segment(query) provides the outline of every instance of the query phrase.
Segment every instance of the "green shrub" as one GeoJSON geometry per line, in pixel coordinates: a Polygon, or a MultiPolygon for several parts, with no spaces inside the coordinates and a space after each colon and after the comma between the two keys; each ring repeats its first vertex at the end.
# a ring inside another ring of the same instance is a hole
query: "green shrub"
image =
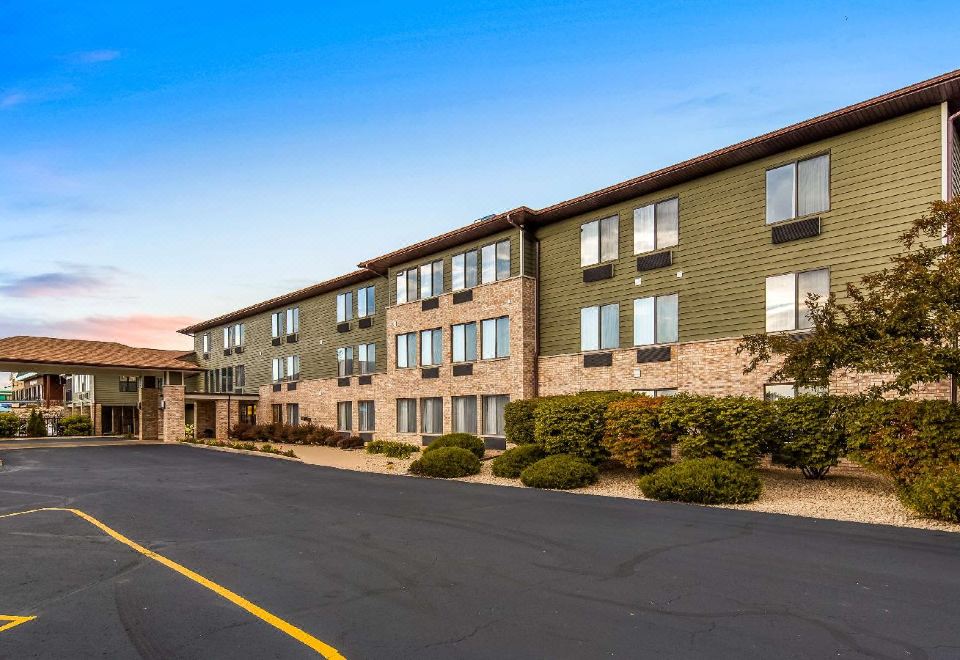
{"type": "Polygon", "coordinates": [[[569,454],[577,456],[595,464],[607,458],[608,453],[602,443],[605,430],[605,414],[610,403],[634,395],[617,392],[596,392],[575,395],[552,397],[541,400],[535,411],[535,436],[538,444],[544,447],[547,454],[569,454]]]}
{"type": "Polygon", "coordinates": [[[316,445],[320,446],[327,445],[331,438],[336,439],[338,435],[335,429],[324,426],[309,426],[310,430],[305,439],[303,444],[312,445],[316,445]]]}
{"type": "Polygon", "coordinates": [[[24,424],[20,417],[16,414],[11,412],[4,412],[0,414],[0,437],[14,437],[20,435],[24,430],[24,424]]]}
{"type": "Polygon", "coordinates": [[[900,497],[904,504],[923,516],[956,523],[960,523],[960,467],[952,466],[938,472],[921,475],[915,479],[912,484],[900,489],[900,497]]]}
{"type": "Polygon", "coordinates": [[[366,442],[359,436],[353,435],[343,435],[337,440],[336,445],[338,448],[345,449],[362,448],[366,442]]]}
{"type": "Polygon", "coordinates": [[[783,398],[771,403],[775,425],[776,440],[771,443],[774,462],[792,468],[800,469],[806,478],[821,479],[826,475],[830,468],[836,465],[847,450],[847,438],[844,421],[842,399],[830,396],[803,395],[792,398],[783,398]]]}
{"type": "Polygon", "coordinates": [[[454,478],[477,474],[480,470],[480,461],[474,453],[464,448],[452,446],[438,448],[432,451],[426,452],[410,465],[409,471],[417,475],[442,478],[454,478]]]}
{"type": "Polygon", "coordinates": [[[900,485],[909,484],[922,475],[947,466],[960,464],[960,408],[946,401],[869,400],[849,407],[846,415],[848,442],[853,458],[867,466],[890,476],[900,485]]]}
{"type": "Polygon", "coordinates": [[[715,397],[682,394],[666,398],[662,405],[659,418],[660,426],[677,435],[681,458],[699,458],[712,457],[733,461],[747,467],[755,466],[766,447],[765,443],[774,431],[768,403],[759,399],[744,397],[715,397]]]}
{"type": "Polygon", "coordinates": [[[735,462],[722,460],[714,457],[682,460],[672,465],[661,469],[640,479],[639,486],[644,495],[653,499],[708,504],[731,504],[752,502],[759,498],[762,486],[759,477],[752,471],[735,462]]]}
{"type": "Polygon", "coordinates": [[[480,459],[484,458],[485,450],[485,446],[483,440],[477,436],[465,433],[450,433],[439,437],[432,442],[423,450],[425,454],[441,448],[452,447],[457,447],[465,449],[473,453],[480,459]]]}
{"type": "Polygon", "coordinates": [[[538,444],[523,444],[506,451],[492,461],[492,471],[495,476],[507,478],[517,478],[526,467],[544,458],[546,454],[538,444]]]}
{"type": "Polygon", "coordinates": [[[77,414],[63,417],[59,423],[62,435],[69,436],[87,436],[93,434],[93,425],[89,416],[77,414]]]}
{"type": "Polygon", "coordinates": [[[45,437],[47,434],[46,426],[42,414],[36,409],[32,409],[26,424],[26,433],[28,437],[45,437]]]}
{"type": "Polygon", "coordinates": [[[578,488],[596,482],[598,475],[598,469],[582,458],[570,455],[551,455],[536,462],[522,470],[520,477],[522,483],[529,487],[566,490],[578,488]]]}
{"type": "Polygon", "coordinates": [[[606,426],[603,443],[612,458],[629,468],[644,472],[650,472],[669,463],[673,436],[668,430],[660,427],[659,415],[664,399],[640,396],[612,402],[606,411],[606,426]]]}
{"type": "Polygon", "coordinates": [[[506,440],[517,445],[531,444],[536,443],[535,430],[535,410],[542,399],[523,399],[508,402],[504,410],[504,423],[506,440]]]}
{"type": "Polygon", "coordinates": [[[407,459],[412,454],[418,451],[418,448],[410,444],[402,442],[379,440],[370,441],[366,446],[366,452],[373,454],[381,454],[391,458],[407,459]]]}

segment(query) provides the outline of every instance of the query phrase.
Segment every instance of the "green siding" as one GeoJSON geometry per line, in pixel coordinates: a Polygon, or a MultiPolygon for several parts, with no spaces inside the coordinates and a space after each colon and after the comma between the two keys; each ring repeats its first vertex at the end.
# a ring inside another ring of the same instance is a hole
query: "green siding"
{"type": "MultiPolygon", "coordinates": [[[[119,387],[119,374],[105,374],[93,376],[94,403],[105,405],[113,405],[136,406],[139,401],[139,393],[135,391],[133,392],[120,392],[119,387]]],[[[139,373],[132,373],[126,375],[139,376],[139,373]]]]}
{"type": "Polygon", "coordinates": [[[542,228],[536,233],[540,241],[541,353],[547,355],[579,352],[579,308],[618,301],[620,305],[620,347],[632,346],[632,300],[641,297],[678,292],[680,304],[679,338],[681,342],[737,336],[765,330],[765,278],[770,275],[822,267],[831,269],[831,289],[841,295],[847,283],[883,266],[898,249],[897,237],[930,202],[940,198],[940,107],[931,108],[750,163],[595,212],[542,228]],[[771,244],[770,226],[765,224],[765,172],[769,167],[825,152],[831,154],[831,209],[821,214],[821,236],[779,245],[771,244]],[[633,249],[633,208],[677,195],[680,201],[680,241],[671,267],[637,274],[633,249]],[[579,225],[614,214],[620,216],[619,249],[612,279],[584,284],[579,263],[579,225]],[[640,275],[641,286],[633,282],[640,275]]]}

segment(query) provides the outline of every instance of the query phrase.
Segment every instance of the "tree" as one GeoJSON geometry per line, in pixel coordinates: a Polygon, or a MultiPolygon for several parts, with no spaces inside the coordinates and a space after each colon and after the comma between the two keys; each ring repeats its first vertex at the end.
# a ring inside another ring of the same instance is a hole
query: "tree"
{"type": "Polygon", "coordinates": [[[863,276],[858,284],[848,284],[844,302],[832,294],[825,300],[807,297],[813,329],[804,335],[758,334],[745,337],[738,347],[738,353],[747,352],[751,358],[744,371],[748,374],[777,355],[784,361],[770,380],[790,380],[801,386],[827,386],[831,375],[841,370],[881,374],[886,380],[870,389],[875,396],[887,391],[905,395],[919,384],[935,382],[960,375],[960,350],[957,339],[960,334],[960,242],[942,237],[960,237],[960,199],[949,202],[936,201],[899,239],[905,250],[892,258],[890,266],[880,271],[863,276]]]}

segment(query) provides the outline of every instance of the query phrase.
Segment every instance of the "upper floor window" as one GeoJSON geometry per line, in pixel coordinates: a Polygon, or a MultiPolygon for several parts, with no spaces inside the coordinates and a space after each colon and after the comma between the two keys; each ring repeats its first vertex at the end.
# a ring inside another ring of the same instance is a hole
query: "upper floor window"
{"type": "Polygon", "coordinates": [[[425,299],[437,296],[443,293],[443,260],[438,260],[420,266],[420,298],[425,299]]]}
{"type": "Polygon", "coordinates": [[[119,392],[129,393],[138,391],[138,377],[134,376],[119,376],[119,392]]]}
{"type": "Polygon", "coordinates": [[[474,249],[464,253],[452,256],[451,288],[455,291],[475,287],[478,282],[478,250],[474,249]]]}
{"type": "Polygon", "coordinates": [[[581,351],[614,349],[619,347],[619,304],[608,304],[599,306],[594,306],[581,309],[581,351]]]}
{"type": "Polygon", "coordinates": [[[210,353],[210,333],[205,333],[202,337],[202,351],[205,355],[210,353]]]}
{"type": "Polygon", "coordinates": [[[396,350],[397,368],[403,368],[414,367],[417,365],[416,342],[416,333],[404,333],[396,336],[396,342],[397,346],[396,350]]]}
{"type": "Polygon", "coordinates": [[[790,273],[766,278],[766,331],[771,332],[809,329],[813,326],[806,301],[809,294],[824,299],[829,295],[829,269],[819,269],[797,273],[790,273]]]}
{"type": "Polygon", "coordinates": [[[679,201],[677,197],[654,204],[650,204],[634,210],[634,253],[639,254],[678,245],[679,235],[679,201]]]}
{"type": "Polygon", "coordinates": [[[482,336],[481,359],[492,359],[510,356],[510,330],[509,317],[504,316],[499,318],[482,320],[481,324],[482,336]]]}
{"type": "Polygon", "coordinates": [[[295,307],[286,310],[286,334],[295,334],[299,332],[299,307],[295,307]]]}
{"type": "Polygon", "coordinates": [[[349,321],[353,318],[353,291],[349,291],[337,295],[336,300],[336,319],[338,323],[349,321]]]}
{"type": "Polygon", "coordinates": [[[230,342],[231,334],[231,327],[227,327],[223,328],[223,349],[229,349],[231,345],[231,340],[230,342]]]}
{"type": "Polygon", "coordinates": [[[376,369],[376,347],[374,343],[362,344],[358,346],[358,356],[360,375],[372,374],[376,369]]]}
{"type": "Polygon", "coordinates": [[[442,334],[441,329],[435,329],[425,330],[421,332],[421,362],[422,366],[428,366],[439,365],[442,361],[442,334]]]}
{"type": "Polygon", "coordinates": [[[417,284],[418,280],[417,276],[418,268],[412,268],[397,273],[397,290],[396,303],[400,304],[417,300],[418,291],[417,290],[417,284]]]}
{"type": "Polygon", "coordinates": [[[822,155],[766,170],[766,223],[771,223],[803,216],[828,210],[830,205],[829,183],[830,175],[830,155],[822,155]]]}
{"type": "Polygon", "coordinates": [[[678,342],[678,294],[642,298],[634,300],[634,346],[678,342]]]}
{"type": "Polygon", "coordinates": [[[369,286],[358,289],[357,294],[357,317],[362,318],[375,314],[375,286],[369,286]]]}
{"type": "Polygon", "coordinates": [[[337,349],[338,375],[340,377],[350,376],[353,372],[353,346],[348,347],[341,347],[337,349]]]}
{"type": "Polygon", "coordinates": [[[244,345],[245,335],[245,324],[235,324],[233,327],[233,345],[236,347],[240,347],[244,345]]]}
{"type": "Polygon", "coordinates": [[[283,358],[278,357],[272,359],[272,380],[275,384],[283,380],[283,358]]]}
{"type": "Polygon", "coordinates": [[[235,385],[238,387],[243,387],[246,385],[245,378],[245,365],[237,365],[235,368],[235,385]]]}
{"type": "Polygon", "coordinates": [[[295,380],[299,378],[300,374],[300,356],[296,355],[286,357],[286,366],[287,364],[286,376],[288,380],[295,380]]]}
{"type": "Polygon", "coordinates": [[[580,238],[581,266],[588,266],[616,259],[618,255],[618,225],[619,217],[617,215],[586,223],[581,226],[580,238]]]}
{"type": "Polygon", "coordinates": [[[283,333],[283,327],[284,312],[276,312],[271,315],[271,333],[273,338],[279,338],[283,333]]]}
{"type": "Polygon", "coordinates": [[[477,346],[477,327],[475,322],[452,325],[452,360],[454,363],[463,362],[472,362],[476,360],[477,346]]]}
{"type": "Polygon", "coordinates": [[[511,244],[509,239],[482,247],[481,250],[481,277],[482,283],[488,283],[509,278],[511,269],[510,258],[511,244]]]}

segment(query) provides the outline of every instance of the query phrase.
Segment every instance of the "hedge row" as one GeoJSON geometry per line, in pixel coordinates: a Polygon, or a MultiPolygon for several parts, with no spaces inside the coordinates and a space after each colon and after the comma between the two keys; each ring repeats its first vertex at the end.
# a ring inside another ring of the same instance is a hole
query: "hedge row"
{"type": "MultiPolygon", "coordinates": [[[[0,413],[0,438],[21,436],[40,437],[47,435],[47,428],[42,414],[34,408],[28,418],[21,418],[18,414],[10,412],[0,413]]],[[[58,421],[58,435],[65,436],[84,436],[93,434],[93,425],[89,416],[77,414],[62,417],[58,421]]]]}
{"type": "Polygon", "coordinates": [[[345,435],[328,427],[309,424],[295,426],[281,423],[251,425],[246,423],[239,423],[230,428],[230,437],[241,441],[250,442],[254,441],[283,443],[290,444],[327,446],[343,448],[358,448],[364,446],[364,441],[358,436],[345,435]]]}

